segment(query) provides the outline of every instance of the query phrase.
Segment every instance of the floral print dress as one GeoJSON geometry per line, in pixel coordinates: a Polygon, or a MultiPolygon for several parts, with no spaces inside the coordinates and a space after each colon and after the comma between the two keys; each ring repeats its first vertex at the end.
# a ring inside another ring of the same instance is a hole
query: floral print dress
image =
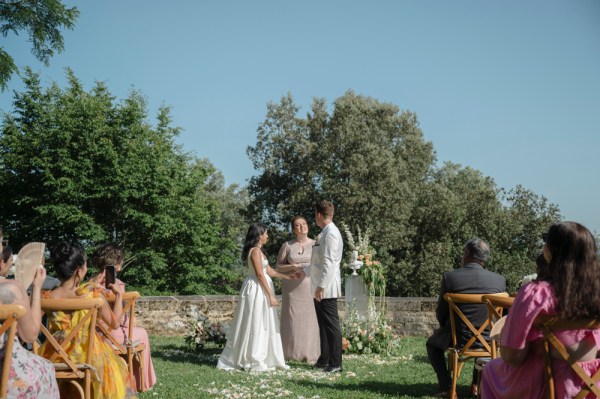
{"type": "MultiPolygon", "coordinates": [[[[22,347],[17,337],[15,335],[12,351],[12,357],[8,380],[7,398],[24,399],[42,398],[55,399],[59,399],[59,392],[55,376],[54,366],[47,360],[34,354],[22,347]]],[[[5,350],[5,344],[8,334],[4,334],[0,339],[0,374],[1,372],[4,359],[6,355],[5,350]]]]}
{"type": "MultiPolygon", "coordinates": [[[[93,399],[110,399],[137,398],[135,383],[128,372],[126,362],[113,352],[112,348],[104,341],[97,331],[94,336],[93,356],[91,361],[92,365],[97,371],[98,378],[92,378],[93,399]]],[[[86,314],[88,310],[69,312],[48,312],[48,330],[58,339],[62,340],[79,322],[86,314]]],[[[74,338],[64,350],[73,358],[77,358],[77,362],[85,362],[87,349],[84,343],[85,326],[76,338],[74,338]]],[[[100,290],[93,290],[97,286],[92,282],[81,285],[77,288],[75,293],[84,299],[102,296],[100,290]]],[[[67,390],[71,384],[60,384],[61,396],[66,398],[71,397],[67,390]]],[[[53,351],[50,347],[46,347],[47,341],[40,349],[42,354],[50,356],[53,351]]],[[[49,293],[44,295],[49,298],[49,293]]]]}

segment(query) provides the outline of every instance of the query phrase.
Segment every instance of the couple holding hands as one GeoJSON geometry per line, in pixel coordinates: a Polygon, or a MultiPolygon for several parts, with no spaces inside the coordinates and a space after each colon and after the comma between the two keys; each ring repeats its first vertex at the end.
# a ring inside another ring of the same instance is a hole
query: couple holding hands
{"type": "Polygon", "coordinates": [[[342,236],[333,222],[334,207],[331,202],[323,200],[315,204],[315,221],[322,230],[317,242],[307,237],[308,229],[307,221],[302,217],[295,217],[292,221],[292,228],[297,239],[284,243],[279,253],[276,270],[270,267],[262,248],[268,239],[267,226],[257,223],[250,225],[242,252],[242,259],[247,261],[249,275],[243,283],[226,344],[216,366],[225,370],[242,369],[253,371],[285,370],[289,368],[284,359],[306,361],[329,372],[342,372],[342,361],[341,330],[336,298],[341,295],[341,277],[340,266],[343,248],[342,236]],[[271,277],[283,279],[281,333],[276,312],[277,302],[271,277]]]}

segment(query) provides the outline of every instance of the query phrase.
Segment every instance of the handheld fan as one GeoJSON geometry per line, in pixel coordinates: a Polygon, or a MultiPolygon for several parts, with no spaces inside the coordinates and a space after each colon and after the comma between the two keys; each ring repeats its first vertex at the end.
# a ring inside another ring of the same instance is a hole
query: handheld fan
{"type": "Polygon", "coordinates": [[[37,269],[42,265],[45,248],[45,243],[39,242],[31,242],[22,247],[18,254],[15,266],[15,279],[21,282],[26,289],[30,286],[35,276],[37,269]]]}
{"type": "Polygon", "coordinates": [[[496,321],[490,332],[490,338],[498,341],[500,340],[501,332],[505,324],[507,316],[502,317],[496,321]]]}

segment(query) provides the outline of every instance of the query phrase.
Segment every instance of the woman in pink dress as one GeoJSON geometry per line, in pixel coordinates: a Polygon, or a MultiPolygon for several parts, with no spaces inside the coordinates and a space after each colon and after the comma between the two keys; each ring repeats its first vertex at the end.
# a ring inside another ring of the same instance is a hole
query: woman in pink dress
{"type": "MultiPolygon", "coordinates": [[[[108,243],[100,246],[96,249],[90,260],[91,264],[100,272],[90,279],[92,281],[99,285],[104,286],[105,272],[106,266],[115,266],[116,272],[120,272],[124,261],[124,252],[121,246],[116,243],[108,243]]],[[[141,377],[139,374],[139,368],[136,368],[135,373],[136,385],[138,391],[148,391],[156,382],[156,377],[151,357],[150,348],[150,344],[147,332],[144,328],[135,326],[133,328],[133,337],[130,337],[131,341],[143,343],[146,349],[142,352],[142,357],[144,377],[144,386],[141,385],[141,377]]],[[[130,322],[135,324],[135,320],[129,320],[128,315],[124,315],[121,321],[119,328],[111,331],[111,335],[115,337],[120,342],[125,343],[128,338],[129,324],[130,322]]],[[[116,278],[116,282],[125,292],[125,284],[120,280],[116,278]]]]}
{"type": "MultiPolygon", "coordinates": [[[[304,361],[310,364],[316,363],[320,355],[320,343],[318,322],[310,289],[310,277],[305,276],[297,280],[282,280],[281,336],[285,360],[291,360],[304,361]]],[[[278,254],[276,270],[288,274],[301,270],[310,263],[314,241],[308,237],[308,225],[306,219],[301,216],[295,216],[291,222],[292,231],[296,238],[283,244],[278,254]]]]}
{"type": "MultiPolygon", "coordinates": [[[[597,250],[595,240],[590,231],[580,224],[572,222],[562,222],[551,226],[547,235],[544,235],[544,257],[548,265],[549,277],[535,280],[524,286],[519,292],[510,310],[501,335],[501,358],[495,359],[486,365],[483,372],[481,384],[481,393],[483,398],[543,398],[545,394],[544,362],[542,349],[543,333],[532,325],[537,315],[550,314],[558,314],[562,319],[600,318],[600,264],[597,258],[597,250]]],[[[556,331],[555,334],[571,353],[576,350],[579,355],[576,360],[590,376],[600,368],[600,360],[598,356],[600,345],[600,329],[594,330],[574,330],[556,331]]],[[[568,363],[554,358],[552,364],[557,398],[570,398],[577,394],[584,383],[572,371],[568,363]]]]}

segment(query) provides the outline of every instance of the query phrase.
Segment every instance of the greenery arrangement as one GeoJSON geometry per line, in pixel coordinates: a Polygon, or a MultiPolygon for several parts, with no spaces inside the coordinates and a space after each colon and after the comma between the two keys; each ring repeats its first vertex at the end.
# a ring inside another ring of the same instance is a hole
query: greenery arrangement
{"type": "Polygon", "coordinates": [[[344,353],[367,354],[379,354],[392,355],[397,352],[397,336],[393,333],[392,328],[388,323],[388,321],[381,312],[376,312],[368,317],[361,317],[356,309],[351,307],[352,310],[346,316],[342,324],[342,348],[344,353]]]}
{"type": "MultiPolygon", "coordinates": [[[[376,250],[370,244],[370,230],[367,228],[363,233],[359,226],[357,229],[357,239],[355,240],[354,236],[348,226],[342,222],[341,226],[347,238],[346,243],[350,250],[350,252],[357,251],[357,260],[362,261],[364,265],[356,272],[362,276],[366,286],[368,295],[370,300],[374,300],[375,296],[379,296],[381,298],[385,298],[386,286],[386,280],[384,266],[379,260],[375,260],[376,250]]],[[[351,272],[350,268],[347,269],[351,272]]]]}
{"type": "Polygon", "coordinates": [[[219,347],[223,347],[226,343],[226,336],[229,325],[218,321],[212,321],[206,316],[202,314],[198,316],[197,321],[191,323],[189,327],[189,333],[185,336],[185,341],[191,349],[198,351],[203,350],[207,343],[213,343],[219,347]]]}

